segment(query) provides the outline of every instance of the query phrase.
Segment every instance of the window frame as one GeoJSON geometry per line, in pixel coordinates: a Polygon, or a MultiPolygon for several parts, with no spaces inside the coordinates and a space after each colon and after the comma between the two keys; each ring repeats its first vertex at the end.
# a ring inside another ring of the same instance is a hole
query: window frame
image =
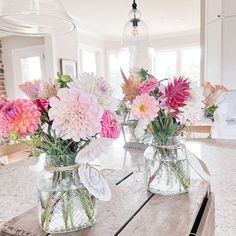
{"type": "Polygon", "coordinates": [[[103,49],[98,47],[94,47],[84,44],[79,44],[79,49],[78,47],[79,53],[79,57],[78,70],[80,75],[83,71],[83,51],[85,51],[90,52],[95,54],[96,66],[96,75],[101,76],[105,74],[106,72],[104,66],[104,51],[103,49]]]}
{"type": "Polygon", "coordinates": [[[199,84],[201,84],[201,47],[199,45],[195,45],[193,46],[180,47],[165,49],[160,49],[156,50],[155,65],[154,74],[157,74],[158,62],[158,54],[164,52],[176,52],[176,75],[182,75],[182,51],[187,50],[195,49],[199,49],[200,51],[200,57],[199,64],[200,68],[199,75],[199,84]]]}

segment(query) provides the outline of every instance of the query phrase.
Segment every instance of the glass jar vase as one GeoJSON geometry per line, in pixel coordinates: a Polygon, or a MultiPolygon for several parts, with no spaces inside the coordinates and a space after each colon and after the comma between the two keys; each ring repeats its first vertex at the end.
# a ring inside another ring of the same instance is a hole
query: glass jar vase
{"type": "Polygon", "coordinates": [[[189,191],[190,185],[190,166],[186,154],[184,145],[179,138],[173,137],[175,138],[169,138],[164,142],[153,142],[146,150],[144,155],[145,157],[145,178],[147,189],[151,192],[155,194],[167,195],[184,193],[189,191]]]}
{"type": "Polygon", "coordinates": [[[53,160],[59,160],[61,157],[54,158],[46,156],[46,165],[43,171],[40,173],[38,181],[38,213],[40,224],[43,230],[48,233],[62,233],[76,231],[90,226],[95,223],[95,199],[87,190],[80,181],[77,165],[57,166],[53,160]]]}

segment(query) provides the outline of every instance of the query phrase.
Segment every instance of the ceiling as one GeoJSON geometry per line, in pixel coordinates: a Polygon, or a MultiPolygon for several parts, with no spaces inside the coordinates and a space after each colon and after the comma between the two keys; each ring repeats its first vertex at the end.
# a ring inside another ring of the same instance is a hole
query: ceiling
{"type": "MultiPolygon", "coordinates": [[[[83,30],[90,32],[99,36],[113,38],[122,36],[122,30],[124,25],[128,20],[128,14],[131,8],[132,0],[62,0],[63,3],[66,9],[71,16],[78,21],[78,26],[83,30]]],[[[149,28],[150,35],[155,36],[166,34],[177,33],[185,31],[192,31],[200,29],[200,0],[137,0],[138,7],[142,14],[142,18],[149,28]]]]}

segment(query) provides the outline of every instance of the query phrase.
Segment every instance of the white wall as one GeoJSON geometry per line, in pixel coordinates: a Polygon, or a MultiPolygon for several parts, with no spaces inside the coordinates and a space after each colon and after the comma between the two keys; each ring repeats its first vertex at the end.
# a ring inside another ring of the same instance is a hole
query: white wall
{"type": "Polygon", "coordinates": [[[13,65],[12,54],[13,50],[21,48],[30,47],[40,45],[44,45],[44,38],[42,37],[29,37],[15,36],[12,36],[8,37],[1,38],[2,42],[3,57],[5,82],[6,88],[7,93],[10,98],[14,98],[15,96],[14,82],[13,65]]]}
{"type": "Polygon", "coordinates": [[[52,56],[53,59],[56,63],[56,67],[55,72],[61,72],[60,59],[64,59],[73,60],[77,62],[77,65],[78,73],[80,73],[80,50],[82,49],[86,49],[97,50],[101,52],[100,69],[100,74],[104,74],[104,43],[105,42],[100,39],[95,37],[94,35],[86,33],[79,31],[74,31],[74,32],[61,36],[51,38],[51,47],[53,47],[53,51],[52,56]]]}
{"type": "MultiPolygon", "coordinates": [[[[79,61],[78,65],[80,65],[82,65],[80,63],[82,59],[82,55],[81,54],[82,50],[87,50],[91,51],[96,52],[97,66],[97,74],[100,76],[105,76],[106,72],[106,66],[105,59],[106,61],[105,54],[105,41],[97,36],[93,34],[86,32],[81,31],[79,30],[77,34],[78,42],[78,51],[79,61]]],[[[80,66],[79,67],[79,73],[81,73],[81,69],[80,66]]]]}
{"type": "Polygon", "coordinates": [[[78,61],[78,50],[77,35],[76,31],[73,32],[65,35],[54,37],[55,56],[57,67],[57,71],[60,72],[60,59],[66,59],[71,60],[78,61]]]}
{"type": "MultiPolygon", "coordinates": [[[[152,37],[150,40],[153,47],[157,50],[163,50],[175,48],[198,46],[200,45],[200,31],[195,31],[197,32],[184,32],[176,34],[170,34],[164,35],[157,37],[152,37]]],[[[104,45],[107,50],[112,49],[120,50],[121,46],[121,41],[116,40],[118,41],[105,41],[105,45],[104,45]]]]}

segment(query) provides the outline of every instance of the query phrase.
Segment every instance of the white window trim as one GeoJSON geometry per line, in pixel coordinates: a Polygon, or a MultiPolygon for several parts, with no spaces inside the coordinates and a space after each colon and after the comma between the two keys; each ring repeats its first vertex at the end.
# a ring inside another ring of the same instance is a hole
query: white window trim
{"type": "MultiPolygon", "coordinates": [[[[12,54],[13,72],[13,78],[14,84],[15,96],[19,96],[20,94],[18,86],[19,86],[19,81],[17,80],[19,71],[16,66],[16,61],[18,58],[17,54],[22,53],[24,53],[28,51],[38,50],[39,49],[43,51],[43,57],[46,57],[45,56],[45,46],[43,45],[35,45],[37,46],[25,47],[21,48],[13,49],[11,54],[12,54]]],[[[45,72],[46,71],[42,70],[42,77],[44,80],[45,76],[45,72]]],[[[44,60],[44,58],[43,59],[43,63],[45,63],[44,60]]],[[[45,69],[45,64],[44,67],[45,69]]]]}
{"type": "Polygon", "coordinates": [[[105,74],[104,59],[104,50],[103,48],[95,47],[89,45],[83,44],[79,44],[78,48],[79,52],[79,61],[78,66],[79,74],[81,74],[83,66],[83,64],[82,51],[86,51],[90,52],[95,53],[96,59],[96,74],[100,76],[101,76],[105,74]]]}
{"type": "MultiPolygon", "coordinates": [[[[188,45],[190,46],[182,47],[177,47],[166,49],[161,49],[155,50],[156,52],[157,58],[158,56],[158,54],[164,52],[171,52],[175,51],[176,53],[176,75],[182,75],[182,52],[183,50],[194,49],[200,49],[201,52],[201,48],[200,45],[196,45],[192,46],[188,45]]],[[[201,70],[200,72],[200,84],[201,82],[201,70]]],[[[155,66],[155,73],[157,69],[157,66],[155,66]]]]}
{"type": "Polygon", "coordinates": [[[106,76],[109,82],[110,80],[111,82],[110,69],[111,71],[109,57],[111,54],[115,55],[113,54],[117,55],[119,54],[119,50],[113,49],[107,49],[105,54],[106,60],[105,59],[106,67],[106,76]]]}

